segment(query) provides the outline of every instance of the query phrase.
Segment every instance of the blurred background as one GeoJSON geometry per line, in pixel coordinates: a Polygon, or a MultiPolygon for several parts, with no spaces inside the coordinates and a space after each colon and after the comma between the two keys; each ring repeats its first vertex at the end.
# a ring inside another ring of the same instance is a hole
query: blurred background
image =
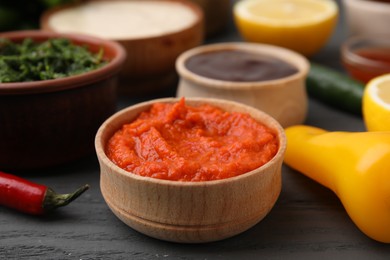
{"type": "Polygon", "coordinates": [[[62,4],[80,2],[80,0],[2,0],[0,3],[0,31],[6,31],[28,29],[35,29],[39,28],[39,19],[42,12],[49,8],[62,4]]]}

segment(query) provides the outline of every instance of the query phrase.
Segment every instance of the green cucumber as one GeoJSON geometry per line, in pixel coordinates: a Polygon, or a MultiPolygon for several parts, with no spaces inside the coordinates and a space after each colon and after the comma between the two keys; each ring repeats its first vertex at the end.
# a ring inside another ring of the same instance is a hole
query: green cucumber
{"type": "Polygon", "coordinates": [[[347,75],[332,69],[312,62],[306,81],[306,88],[309,96],[323,103],[333,107],[356,115],[362,115],[362,98],[364,90],[364,84],[353,79],[348,76],[347,75]]]}

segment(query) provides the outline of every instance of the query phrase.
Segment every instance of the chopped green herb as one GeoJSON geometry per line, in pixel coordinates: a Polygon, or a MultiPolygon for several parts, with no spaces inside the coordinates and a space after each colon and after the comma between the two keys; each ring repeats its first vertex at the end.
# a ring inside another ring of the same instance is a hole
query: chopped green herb
{"type": "Polygon", "coordinates": [[[84,73],[99,68],[107,63],[103,58],[103,52],[102,48],[98,53],[92,53],[84,46],[74,45],[69,39],[63,38],[55,38],[42,42],[35,42],[29,38],[20,43],[15,43],[8,39],[4,38],[0,38],[0,83],[35,81],[61,78],[84,73]]]}

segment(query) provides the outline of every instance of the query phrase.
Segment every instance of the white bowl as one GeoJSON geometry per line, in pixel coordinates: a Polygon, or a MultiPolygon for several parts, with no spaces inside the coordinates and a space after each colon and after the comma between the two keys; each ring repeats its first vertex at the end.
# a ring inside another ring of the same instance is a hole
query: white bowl
{"type": "Polygon", "coordinates": [[[343,0],[344,9],[345,11],[347,28],[350,35],[373,34],[390,34],[389,28],[390,24],[390,2],[388,3],[370,0],[343,0]]]}

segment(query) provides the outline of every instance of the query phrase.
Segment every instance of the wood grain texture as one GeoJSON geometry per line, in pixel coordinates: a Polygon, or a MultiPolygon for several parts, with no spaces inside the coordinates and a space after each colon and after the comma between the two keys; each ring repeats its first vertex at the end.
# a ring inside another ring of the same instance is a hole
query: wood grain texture
{"type": "MultiPolygon", "coordinates": [[[[26,175],[26,178],[48,184],[58,191],[63,192],[82,183],[90,182],[91,188],[85,194],[68,206],[57,211],[57,213],[44,218],[39,218],[23,215],[4,208],[0,208],[0,259],[236,259],[240,258],[249,259],[310,259],[314,258],[325,259],[388,259],[390,252],[390,246],[378,243],[366,237],[353,225],[336,196],[328,190],[286,167],[282,169],[283,187],[279,198],[271,212],[258,224],[238,236],[218,242],[194,245],[172,243],[150,238],[132,229],[119,220],[109,209],[102,197],[99,187],[99,170],[96,158],[89,158],[56,171],[56,175],[52,175],[49,171],[31,176],[26,175]]],[[[360,127],[359,121],[351,122],[353,126],[360,127]]],[[[336,121],[349,117],[335,116],[336,121]]]]}
{"type": "MultiPolygon", "coordinates": [[[[332,192],[287,167],[282,167],[282,180],[283,186],[279,198],[270,213],[259,223],[240,235],[218,242],[191,245],[166,242],[148,237],[132,229],[122,222],[113,214],[105,203],[99,188],[99,167],[95,156],[66,166],[39,172],[24,174],[26,178],[49,185],[58,192],[66,192],[87,182],[92,186],[86,193],[66,207],[59,209],[56,214],[43,218],[26,216],[0,206],[0,259],[63,259],[67,260],[80,259],[133,259],[138,260],[151,259],[200,260],[211,259],[269,259],[273,260],[288,259],[301,259],[388,260],[390,255],[390,245],[378,243],[363,235],[352,223],[338,199],[332,192]]],[[[362,119],[325,106],[313,100],[309,100],[309,112],[305,123],[330,130],[364,131],[362,119]]],[[[336,34],[329,43],[313,60],[340,70],[338,46],[343,37],[343,18],[342,16],[336,34]]],[[[120,100],[117,107],[122,108],[143,100],[129,97],[120,100]]],[[[235,31],[213,41],[230,41],[239,40],[235,31]]]]}
{"type": "Polygon", "coordinates": [[[140,232],[159,239],[170,241],[186,243],[201,243],[221,240],[238,234],[248,229],[263,219],[272,208],[279,195],[281,188],[281,167],[286,146],[286,139],[283,129],[275,119],[258,110],[240,103],[225,100],[188,98],[186,104],[192,106],[196,106],[200,104],[211,104],[228,112],[236,112],[247,113],[276,133],[279,144],[279,148],[275,156],[266,164],[245,174],[231,178],[216,181],[196,182],[189,182],[169,181],[143,177],[124,171],[109,160],[104,151],[109,138],[125,124],[131,122],[138,116],[140,112],[148,110],[154,103],[169,103],[178,102],[180,98],[169,98],[167,99],[159,99],[141,103],[122,110],[111,117],[101,126],[96,136],[95,146],[101,169],[101,178],[100,182],[101,190],[105,200],[115,215],[131,227],[140,232]]]}

